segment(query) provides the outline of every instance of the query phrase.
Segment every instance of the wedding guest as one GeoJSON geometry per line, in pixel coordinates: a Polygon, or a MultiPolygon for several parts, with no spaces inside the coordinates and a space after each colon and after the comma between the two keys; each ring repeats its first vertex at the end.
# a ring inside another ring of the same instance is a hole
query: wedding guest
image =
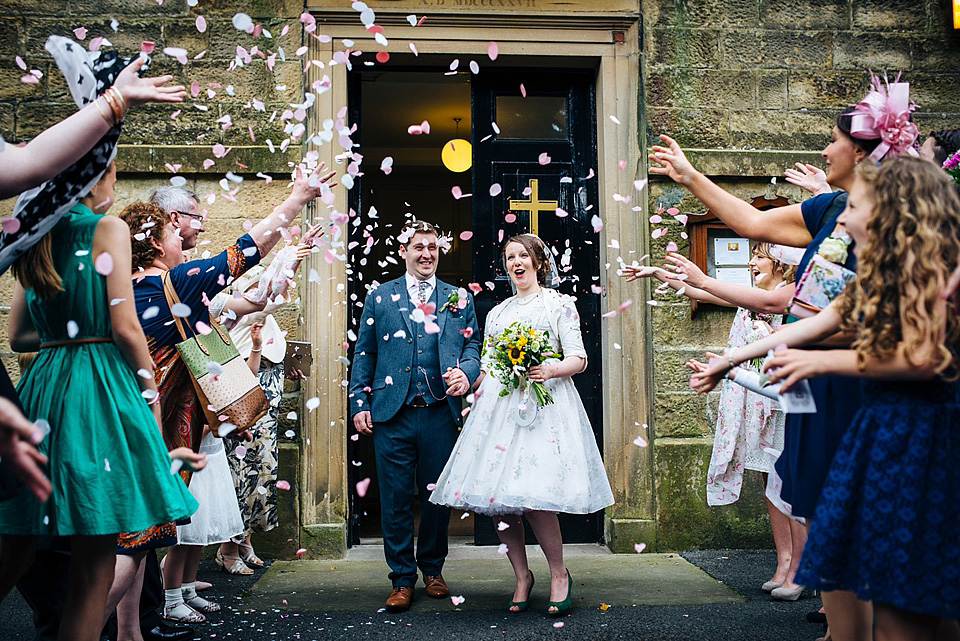
{"type": "Polygon", "coordinates": [[[788,388],[800,380],[829,373],[863,378],[864,402],[837,451],[827,476],[797,578],[828,593],[844,589],[874,603],[876,639],[934,639],[940,621],[960,618],[960,590],[955,579],[960,572],[960,507],[948,489],[960,485],[960,385],[957,381],[960,318],[948,312],[942,294],[949,275],[960,262],[960,198],[943,172],[925,160],[901,157],[885,161],[880,169],[866,164],[858,168],[846,210],[840,219],[855,240],[859,279],[820,314],[787,327],[771,337],[735,350],[692,379],[700,393],[714,386],[730,365],[761,355],[780,344],[795,347],[812,344],[841,329],[857,336],[850,349],[822,351],[781,349],[767,366],[772,380],[788,388]]]}
{"type": "MultiPolygon", "coordinates": [[[[289,288],[295,286],[293,279],[301,263],[313,250],[314,241],[322,232],[322,225],[314,225],[304,232],[297,244],[290,242],[277,253],[266,270],[259,264],[233,282],[234,297],[221,293],[211,302],[211,315],[220,317],[239,352],[250,363],[256,362],[258,369],[254,370],[270,404],[268,412],[251,428],[252,440],[244,445],[244,456],[233,456],[228,458],[244,525],[243,533],[220,546],[217,562],[225,571],[237,570],[246,575],[245,567],[263,567],[264,563],[256,554],[251,539],[252,533],[269,531],[278,525],[276,484],[278,479],[279,455],[277,427],[284,379],[299,380],[303,374],[299,371],[285,372],[283,363],[287,347],[285,335],[272,314],[287,303],[289,288]],[[262,348],[255,350],[252,341],[252,327],[261,324],[262,348]],[[214,310],[215,306],[222,310],[226,304],[226,314],[214,310]]],[[[240,444],[228,435],[227,439],[234,448],[240,444]]]]}
{"type": "MultiPolygon", "coordinates": [[[[912,107],[890,99],[888,91],[874,77],[867,98],[876,98],[889,118],[874,120],[865,101],[840,113],[831,134],[831,141],[822,152],[827,164],[827,182],[841,191],[814,197],[800,204],[770,209],[763,213],[719,187],[691,166],[676,141],[662,134],[661,140],[669,146],[654,146],[649,159],[660,166],[650,166],[650,173],[665,175],[685,186],[714,213],[738,233],[759,240],[806,249],[796,272],[801,276],[815,254],[826,250],[835,240],[825,244],[837,226],[836,220],[846,204],[847,192],[853,183],[857,164],[869,157],[878,160],[902,153],[914,153],[917,129],[909,120],[912,107]],[[905,121],[908,125],[888,132],[887,125],[905,121]]],[[[791,505],[794,516],[811,519],[833,454],[859,406],[860,389],[856,382],[844,377],[824,376],[811,379],[810,385],[818,413],[787,415],[784,449],[775,468],[783,481],[781,496],[791,505]]],[[[870,641],[869,627],[872,616],[869,605],[857,599],[854,593],[838,591],[823,594],[830,629],[837,637],[870,641]]],[[[780,587],[772,593],[775,598],[791,600],[801,597],[801,592],[788,591],[780,587]]],[[[855,268],[855,253],[844,251],[837,261],[850,269],[855,268]]],[[[849,338],[841,336],[829,338],[836,344],[848,344],[849,338]]],[[[909,89],[907,83],[897,83],[893,90],[909,89]]]]}
{"type": "MultiPolygon", "coordinates": [[[[156,388],[146,341],[137,319],[128,271],[130,263],[126,224],[104,215],[114,201],[115,165],[53,229],[14,263],[15,288],[8,331],[14,350],[39,352],[17,388],[28,418],[45,418],[51,430],[39,447],[49,456],[53,493],[47,504],[41,504],[24,489],[17,497],[0,504],[0,531],[4,536],[0,549],[0,594],[4,596],[30,559],[37,535],[71,536],[70,586],[59,632],[61,638],[98,640],[114,571],[117,533],[189,516],[197,506],[181,480],[170,474],[170,464],[159,431],[149,426],[159,423],[156,388]],[[89,437],[95,426],[97,438],[89,437]]],[[[201,459],[185,449],[170,453],[199,464],[201,459]]]]}
{"type": "MultiPolygon", "coordinates": [[[[151,356],[158,366],[157,377],[164,438],[169,448],[185,446],[195,449],[200,447],[202,430],[206,420],[186,366],[176,350],[176,344],[182,340],[163,291],[163,279],[168,278],[182,303],[191,309],[183,322],[195,328],[198,322],[210,325],[210,316],[205,302],[225,287],[229,278],[235,278],[256,264],[280,239],[279,231],[290,225],[304,206],[319,196],[334,172],[321,175],[323,162],[308,176],[297,168],[292,192],[282,204],[229,247],[212,258],[183,262],[183,245],[167,213],[158,206],[144,203],[128,206],[122,216],[128,225],[134,256],[133,265],[134,291],[138,312],[151,349],[151,356]]],[[[168,621],[191,623],[204,621],[205,617],[184,602],[182,587],[195,582],[201,547],[177,545],[168,552],[163,571],[165,602],[162,617],[168,621]]]]}
{"type": "Polygon", "coordinates": [[[946,160],[960,149],[960,129],[943,130],[932,131],[924,141],[920,148],[920,157],[936,162],[938,166],[942,166],[946,160]]]}
{"type": "Polygon", "coordinates": [[[151,195],[149,201],[156,204],[166,211],[176,233],[180,239],[182,248],[185,252],[196,247],[199,234],[205,231],[204,222],[204,215],[199,206],[199,200],[195,192],[184,188],[170,185],[157,187],[151,195]]]}
{"type": "MultiPolygon", "coordinates": [[[[65,183],[89,178],[85,172],[104,172],[107,168],[107,162],[84,162],[80,168],[78,161],[99,143],[103,143],[116,121],[106,115],[110,109],[107,98],[93,95],[89,104],[62,121],[46,129],[22,146],[5,143],[0,137],[0,198],[8,198],[57,178],[61,173],[65,183]]],[[[0,501],[16,493],[14,477],[24,484],[41,500],[46,499],[52,489],[39,466],[47,461],[36,451],[35,444],[43,436],[24,417],[8,374],[0,363],[0,501]]],[[[167,75],[151,78],[137,76],[146,59],[138,56],[128,64],[118,61],[118,72],[112,85],[128,108],[151,102],[181,102],[186,94],[183,85],[166,85],[174,76],[167,75]]],[[[75,189],[67,189],[51,202],[55,205],[36,212],[37,220],[25,218],[21,220],[50,226],[84,194],[75,189]]],[[[0,233],[0,272],[5,271],[16,256],[42,237],[38,232],[26,243],[20,233],[0,233]]],[[[104,149],[111,150],[117,139],[113,138],[104,144],[104,149]]],[[[71,87],[76,86],[76,78],[67,78],[71,87]]],[[[82,47],[74,55],[87,57],[82,47]]]]}
{"type": "Polygon", "coordinates": [[[461,400],[479,374],[480,338],[472,295],[436,279],[439,251],[437,228],[425,221],[410,221],[400,233],[400,255],[407,269],[404,275],[368,291],[361,318],[350,381],[350,412],[357,433],[373,437],[380,491],[384,551],[393,588],[385,604],[389,612],[407,611],[413,602],[418,569],[422,572],[428,597],[445,598],[451,593],[441,573],[448,550],[449,508],[428,502],[428,486],[437,478],[453,448],[461,418],[461,400]],[[414,551],[414,489],[421,500],[417,545],[414,551]]]}
{"type": "MultiPolygon", "coordinates": [[[[706,493],[708,505],[728,505],[740,498],[744,469],[761,472],[766,490],[766,504],[777,553],[777,566],[773,577],[762,585],[762,590],[769,593],[778,588],[797,589],[794,579],[806,536],[804,526],[789,517],[789,508],[779,497],[780,480],[774,469],[777,456],[770,453],[783,451],[784,440],[784,415],[775,401],[727,380],[722,387],[714,436],[714,446],[708,470],[706,493]]],[[[628,282],[643,277],[654,277],[694,300],[725,306],[738,306],[730,329],[727,348],[732,349],[767,336],[777,329],[782,321],[782,311],[787,308],[793,296],[794,267],[775,258],[768,243],[757,243],[753,249],[750,268],[755,287],[737,285],[706,276],[693,262],[676,253],[667,254],[670,271],[658,267],[626,266],[621,270],[628,282]]],[[[692,359],[686,365],[695,371],[702,371],[706,365],[692,359]]],[[[751,362],[744,366],[757,372],[757,364],[751,362]]]]}
{"type": "Polygon", "coordinates": [[[484,352],[480,382],[474,405],[430,499],[434,503],[492,516],[516,577],[516,588],[508,608],[512,613],[527,610],[534,579],[525,553],[523,517],[529,522],[550,566],[549,615],[561,616],[572,608],[572,589],[569,571],[565,568],[558,513],[592,514],[615,502],[587,414],[571,378],[585,369],[587,364],[575,301],[549,287],[559,279],[549,250],[537,236],[526,234],[509,238],[503,247],[502,260],[517,293],[493,308],[486,318],[487,343],[513,323],[526,323],[537,331],[547,331],[552,350],[563,355],[530,368],[529,381],[544,384],[554,401],[540,407],[517,388],[502,396],[505,387],[491,369],[493,360],[489,352],[484,352]],[[519,428],[517,414],[520,403],[536,414],[531,424],[519,428]]]}

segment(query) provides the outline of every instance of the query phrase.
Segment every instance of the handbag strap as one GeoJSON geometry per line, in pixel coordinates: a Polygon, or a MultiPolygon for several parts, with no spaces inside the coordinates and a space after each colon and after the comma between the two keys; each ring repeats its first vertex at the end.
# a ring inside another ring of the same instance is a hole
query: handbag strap
{"type": "MultiPolygon", "coordinates": [[[[183,340],[187,340],[188,336],[184,326],[185,324],[181,318],[173,313],[173,307],[180,302],[173,285],[168,271],[164,271],[161,276],[165,297],[176,326],[183,340]]],[[[196,337],[195,332],[190,332],[196,337]]]]}
{"type": "MultiPolygon", "coordinates": [[[[182,318],[172,313],[173,306],[180,302],[172,283],[172,280],[169,275],[169,271],[166,271],[161,275],[165,297],[178,330],[185,341],[189,338],[184,327],[185,325],[189,327],[182,318]]],[[[211,327],[217,332],[224,344],[231,345],[231,340],[229,334],[225,331],[217,320],[211,317],[210,322],[211,327]]],[[[190,326],[190,332],[200,348],[205,353],[210,353],[200,340],[195,331],[190,326]]]]}

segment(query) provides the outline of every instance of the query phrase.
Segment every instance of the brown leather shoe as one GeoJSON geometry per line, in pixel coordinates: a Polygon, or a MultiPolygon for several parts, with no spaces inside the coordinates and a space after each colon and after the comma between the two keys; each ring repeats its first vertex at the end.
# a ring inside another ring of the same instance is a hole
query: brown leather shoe
{"type": "Polygon", "coordinates": [[[426,588],[427,595],[433,598],[439,599],[448,597],[450,594],[448,587],[443,578],[439,573],[438,575],[424,575],[423,577],[426,588]]]}
{"type": "Polygon", "coordinates": [[[409,609],[414,599],[414,587],[402,586],[400,587],[395,587],[386,602],[386,610],[392,612],[402,612],[409,609]]]}

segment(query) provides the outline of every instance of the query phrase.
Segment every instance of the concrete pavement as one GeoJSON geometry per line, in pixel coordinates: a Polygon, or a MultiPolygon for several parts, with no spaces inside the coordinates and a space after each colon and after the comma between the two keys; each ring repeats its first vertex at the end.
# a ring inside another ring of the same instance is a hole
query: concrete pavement
{"type": "MultiPolygon", "coordinates": [[[[807,623],[803,614],[819,607],[820,599],[808,597],[793,603],[774,602],[758,588],[771,574],[776,561],[772,551],[697,551],[675,554],[613,555],[596,546],[568,546],[567,559],[573,580],[574,612],[558,621],[545,615],[548,597],[546,562],[534,545],[529,547],[532,569],[539,580],[532,595],[531,610],[517,615],[505,611],[514,586],[509,563],[492,548],[454,547],[443,572],[454,594],[465,598],[458,607],[449,600],[427,599],[421,582],[411,611],[394,615],[381,610],[390,589],[379,547],[360,546],[345,560],[276,562],[249,578],[224,575],[209,561],[202,564],[199,578],[216,583],[209,596],[223,604],[223,611],[195,629],[197,639],[259,640],[264,639],[445,639],[471,641],[486,639],[545,639],[549,638],[657,640],[663,639],[812,641],[823,632],[820,626],[807,623]]],[[[11,595],[0,606],[0,638],[15,641],[32,639],[29,612],[18,595],[11,595]]]]}

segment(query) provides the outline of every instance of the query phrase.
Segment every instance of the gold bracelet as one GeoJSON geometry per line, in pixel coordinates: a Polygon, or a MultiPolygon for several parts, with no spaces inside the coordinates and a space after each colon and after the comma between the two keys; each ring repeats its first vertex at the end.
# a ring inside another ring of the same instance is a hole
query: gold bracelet
{"type": "Polygon", "coordinates": [[[118,122],[117,117],[117,110],[115,105],[108,91],[106,91],[101,95],[112,112],[114,119],[114,126],[118,122]]]}
{"type": "Polygon", "coordinates": [[[99,96],[93,101],[96,106],[99,112],[109,126],[113,127],[115,123],[110,120],[110,119],[102,108],[99,103],[99,96]]]}
{"type": "Polygon", "coordinates": [[[109,87],[109,91],[113,93],[116,99],[117,99],[122,110],[122,114],[125,115],[128,110],[128,106],[126,100],[122,95],[119,89],[114,86],[109,87]]]}
{"type": "Polygon", "coordinates": [[[123,113],[118,102],[113,92],[113,88],[111,87],[102,94],[110,106],[115,118],[115,124],[119,124],[123,119],[123,113]]]}

